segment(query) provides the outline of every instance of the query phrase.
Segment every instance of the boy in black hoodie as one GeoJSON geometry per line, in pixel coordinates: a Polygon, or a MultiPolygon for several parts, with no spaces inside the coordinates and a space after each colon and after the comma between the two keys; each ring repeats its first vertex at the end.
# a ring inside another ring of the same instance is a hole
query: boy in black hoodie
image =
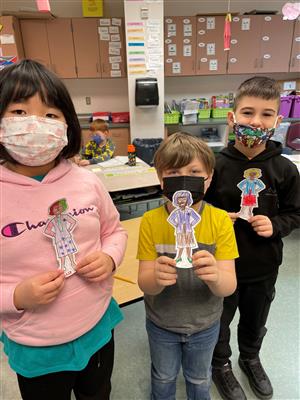
{"type": "Polygon", "coordinates": [[[282,119],[278,114],[280,99],[280,86],[272,79],[263,76],[250,78],[241,84],[236,94],[233,112],[228,114],[228,123],[235,134],[235,141],[222,150],[218,157],[212,182],[205,198],[210,203],[228,212],[234,225],[240,258],[236,260],[236,270],[238,282],[237,290],[230,296],[225,298],[219,338],[213,357],[213,380],[224,400],[246,400],[245,393],[233,374],[231,367],[230,324],[238,308],[240,313],[238,328],[239,365],[248,378],[251,388],[259,399],[270,399],[273,394],[273,389],[270,381],[260,362],[259,353],[263,339],[267,331],[265,327],[271,303],[275,295],[275,285],[279,267],[282,261],[282,238],[286,236],[294,229],[300,227],[300,179],[296,166],[281,154],[282,148],[280,143],[269,140],[282,119]]]}

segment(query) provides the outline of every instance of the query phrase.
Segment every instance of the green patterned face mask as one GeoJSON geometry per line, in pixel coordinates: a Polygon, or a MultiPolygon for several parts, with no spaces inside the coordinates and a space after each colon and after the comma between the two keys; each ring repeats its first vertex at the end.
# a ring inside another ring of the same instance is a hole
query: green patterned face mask
{"type": "MultiPolygon", "coordinates": [[[[277,122],[277,117],[274,124],[273,128],[265,128],[265,129],[253,127],[254,126],[244,124],[240,124],[236,122],[234,122],[233,131],[237,139],[241,143],[246,147],[251,148],[255,147],[263,143],[265,143],[271,138],[275,131],[275,127],[277,122]]],[[[235,116],[233,120],[235,121],[235,116]]]]}

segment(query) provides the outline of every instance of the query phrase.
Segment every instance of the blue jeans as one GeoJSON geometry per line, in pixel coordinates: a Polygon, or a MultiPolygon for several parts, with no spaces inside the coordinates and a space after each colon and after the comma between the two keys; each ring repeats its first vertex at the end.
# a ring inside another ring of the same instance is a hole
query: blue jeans
{"type": "Polygon", "coordinates": [[[151,363],[151,400],[175,400],[176,390],[176,381],[181,365],[186,384],[187,400],[210,400],[210,396],[209,392],[211,384],[211,364],[214,348],[218,339],[220,325],[219,321],[209,328],[203,331],[193,334],[181,334],[173,332],[160,328],[147,318],[146,325],[150,347],[151,363]]]}

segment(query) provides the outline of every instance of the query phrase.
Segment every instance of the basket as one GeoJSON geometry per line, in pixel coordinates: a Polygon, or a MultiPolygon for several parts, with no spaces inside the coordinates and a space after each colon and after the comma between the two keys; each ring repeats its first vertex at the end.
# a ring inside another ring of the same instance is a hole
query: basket
{"type": "Polygon", "coordinates": [[[213,108],[212,111],[212,118],[227,118],[228,112],[229,112],[233,110],[232,108],[213,108]]]}
{"type": "Polygon", "coordinates": [[[198,114],[198,119],[209,119],[210,117],[211,109],[199,109],[198,114]]]}
{"type": "Polygon", "coordinates": [[[165,113],[164,116],[164,123],[167,124],[178,124],[180,119],[180,115],[181,115],[178,111],[174,111],[171,113],[165,113]]]}

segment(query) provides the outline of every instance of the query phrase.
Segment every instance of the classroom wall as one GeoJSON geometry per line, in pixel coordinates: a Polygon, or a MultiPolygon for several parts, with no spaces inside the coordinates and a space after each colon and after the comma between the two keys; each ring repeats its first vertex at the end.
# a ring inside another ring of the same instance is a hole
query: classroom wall
{"type": "MultiPolygon", "coordinates": [[[[129,111],[127,79],[70,79],[64,81],[69,90],[78,113],[88,113],[101,110],[114,111],[129,111]],[[91,97],[91,105],[86,105],[85,96],[91,97]]],[[[251,75],[241,75],[182,77],[165,77],[165,100],[199,97],[209,97],[213,94],[221,94],[235,91],[238,85],[251,75]]],[[[208,13],[227,13],[227,0],[204,1],[186,0],[164,0],[164,12],[166,16],[203,14],[208,13]]],[[[231,0],[231,12],[237,12],[241,13],[255,9],[268,11],[277,10],[280,14],[282,7],[287,1],[271,0],[257,1],[239,0],[231,0]]],[[[59,17],[82,17],[81,6],[81,0],[51,0],[51,9],[53,14],[59,17]]],[[[37,10],[35,0],[0,0],[0,10],[18,11],[20,10],[31,11],[37,10]]],[[[104,6],[105,16],[124,16],[123,0],[104,0],[104,6]]],[[[297,74],[272,74],[273,78],[282,80],[295,79],[297,74]]]]}

